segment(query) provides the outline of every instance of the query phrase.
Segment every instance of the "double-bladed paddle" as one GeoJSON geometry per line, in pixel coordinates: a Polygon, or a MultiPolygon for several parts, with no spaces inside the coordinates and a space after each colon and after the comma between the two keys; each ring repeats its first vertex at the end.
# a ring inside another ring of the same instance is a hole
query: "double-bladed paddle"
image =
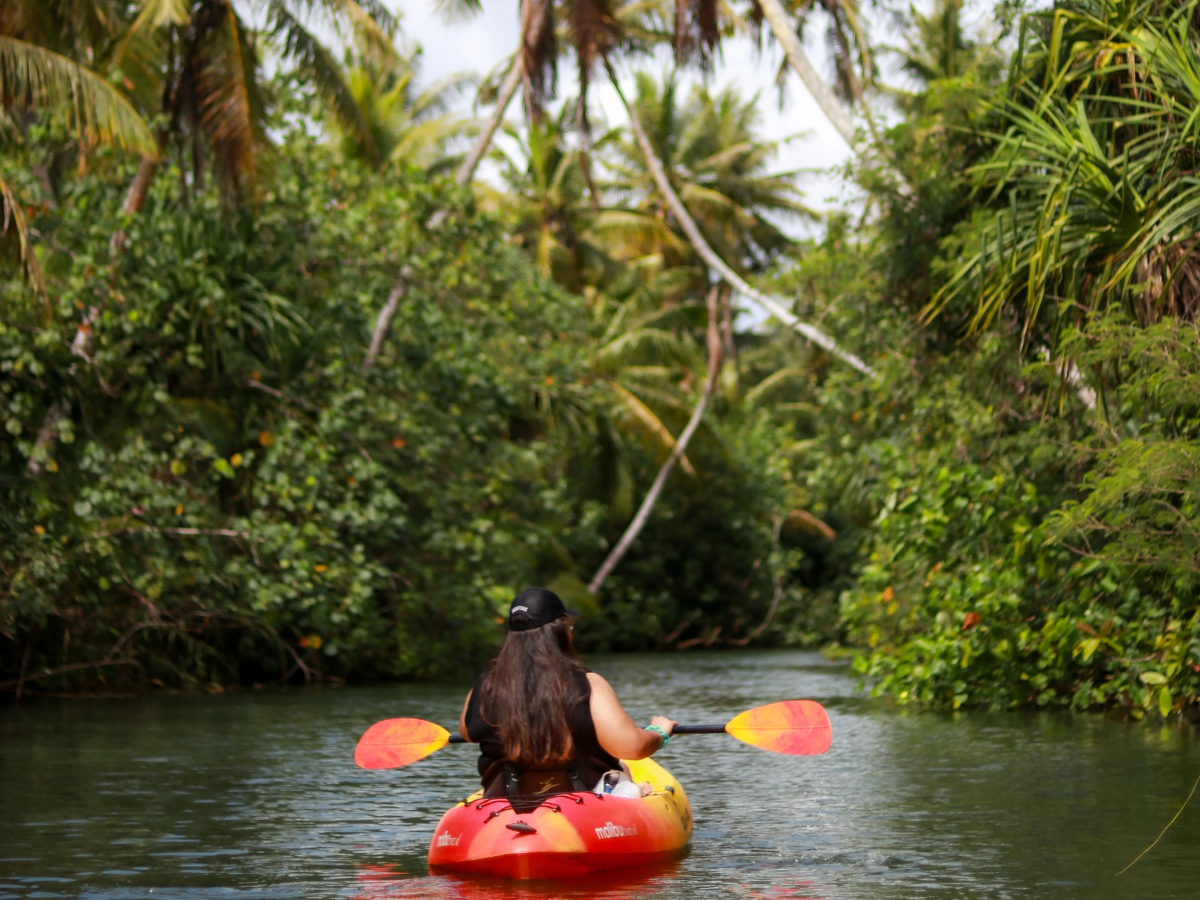
{"type": "MultiPolygon", "coordinates": [[[[678,725],[672,735],[726,733],[751,746],[788,755],[817,755],[827,751],[831,743],[831,726],[826,712],[818,702],[806,700],[794,700],[773,703],[745,711],[724,725],[678,725]]],[[[366,769],[384,769],[402,767],[422,759],[450,743],[466,743],[460,735],[451,733],[435,723],[413,718],[394,718],[380,721],[370,727],[358,742],[355,752],[355,764],[366,769]]]]}

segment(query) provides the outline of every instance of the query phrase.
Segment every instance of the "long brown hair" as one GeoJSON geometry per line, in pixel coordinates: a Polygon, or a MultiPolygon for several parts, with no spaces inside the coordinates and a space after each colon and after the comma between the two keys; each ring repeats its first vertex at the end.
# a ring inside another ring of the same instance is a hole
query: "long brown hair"
{"type": "MultiPolygon", "coordinates": [[[[575,674],[587,672],[578,661],[573,644],[570,619],[565,616],[540,627],[510,631],[492,668],[481,683],[481,712],[499,733],[506,759],[526,766],[542,766],[560,763],[570,759],[575,750],[570,726],[572,710],[587,696],[580,692],[575,674]]],[[[523,612],[512,615],[512,628],[521,629],[528,617],[523,612]]]]}

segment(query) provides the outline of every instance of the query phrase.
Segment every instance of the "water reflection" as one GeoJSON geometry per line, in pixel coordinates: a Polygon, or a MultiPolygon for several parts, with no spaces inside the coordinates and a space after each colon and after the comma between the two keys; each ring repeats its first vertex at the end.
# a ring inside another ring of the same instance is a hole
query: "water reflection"
{"type": "MultiPolygon", "coordinates": [[[[437,875],[413,876],[396,864],[359,865],[356,876],[360,886],[354,900],[574,900],[635,900],[663,896],[676,884],[681,873],[681,864],[676,862],[631,871],[583,877],[566,882],[521,882],[437,875]]],[[[812,892],[811,883],[801,881],[775,885],[761,891],[744,885],[733,893],[753,900],[819,900],[812,892]]]]}
{"type": "Polygon", "coordinates": [[[552,900],[556,898],[577,898],[589,900],[632,900],[660,895],[678,873],[678,863],[627,872],[574,879],[568,882],[514,882],[495,879],[441,875],[411,876],[396,865],[359,865],[357,876],[360,886],[356,900],[552,900]]]}
{"type": "Polygon", "coordinates": [[[543,897],[702,898],[750,897],[837,900],[1036,898],[1111,900],[1200,896],[1200,801],[1185,811],[1155,850],[1124,877],[1113,877],[1173,816],[1200,771],[1196,733],[1054,714],[910,714],[861,697],[846,670],[814,654],[745,652],[665,656],[646,655],[593,660],[640,719],[662,710],[690,723],[719,721],[766,701],[806,696],[825,703],[835,730],[833,748],[823,758],[798,759],[766,754],[717,735],[673,740],[661,760],[687,787],[697,823],[689,855],[665,870],[623,874],[616,880],[520,885],[428,875],[424,853],[441,812],[475,787],[471,750],[452,746],[405,770],[366,773],[352,765],[353,742],[372,721],[401,714],[452,723],[465,686],[404,686],[104,702],[40,701],[0,711],[0,897],[177,898],[409,897],[538,900],[543,897]]]}

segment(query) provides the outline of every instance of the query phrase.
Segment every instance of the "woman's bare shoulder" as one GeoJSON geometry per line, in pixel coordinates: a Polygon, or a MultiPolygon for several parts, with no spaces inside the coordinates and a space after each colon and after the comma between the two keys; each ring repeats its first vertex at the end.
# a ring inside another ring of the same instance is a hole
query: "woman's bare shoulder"
{"type": "Polygon", "coordinates": [[[594,691],[599,690],[602,692],[613,693],[613,690],[609,684],[602,676],[597,673],[589,671],[587,674],[587,678],[594,691]]]}

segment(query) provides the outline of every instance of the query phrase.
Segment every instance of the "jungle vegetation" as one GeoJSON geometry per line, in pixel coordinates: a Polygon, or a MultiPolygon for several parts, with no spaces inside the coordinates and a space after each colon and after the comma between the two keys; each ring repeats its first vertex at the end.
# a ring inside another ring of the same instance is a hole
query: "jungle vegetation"
{"type": "MultiPolygon", "coordinates": [[[[428,83],[395,10],[375,0],[10,0],[0,5],[0,265],[0,691],[90,693],[465,675],[495,648],[508,600],[521,586],[546,583],[589,614],[578,635],[587,650],[793,645],[845,651],[874,689],[922,707],[1065,707],[1139,719],[1195,714],[1200,696],[1200,222],[1200,7],[1195,0],[1002,1],[968,27],[961,0],[861,6],[854,0],[520,1],[521,43],[501,71],[428,83]],[[854,198],[832,212],[815,212],[760,132],[760,97],[693,77],[737,34],[775,40],[784,52],[781,86],[809,91],[854,152],[844,172],[854,198]],[[597,78],[617,87],[625,118],[605,122],[588,93],[597,78]],[[816,29],[828,40],[830,71],[814,68],[801,40],[816,29]],[[578,74],[576,96],[558,96],[556,70],[570,64],[578,74]],[[891,23],[892,45],[875,40],[867,20],[891,23]],[[478,117],[454,112],[462,94],[474,91],[478,117]],[[489,156],[500,180],[477,178],[489,156]]],[[[446,13],[469,16],[478,2],[461,0],[446,13]]]]}

